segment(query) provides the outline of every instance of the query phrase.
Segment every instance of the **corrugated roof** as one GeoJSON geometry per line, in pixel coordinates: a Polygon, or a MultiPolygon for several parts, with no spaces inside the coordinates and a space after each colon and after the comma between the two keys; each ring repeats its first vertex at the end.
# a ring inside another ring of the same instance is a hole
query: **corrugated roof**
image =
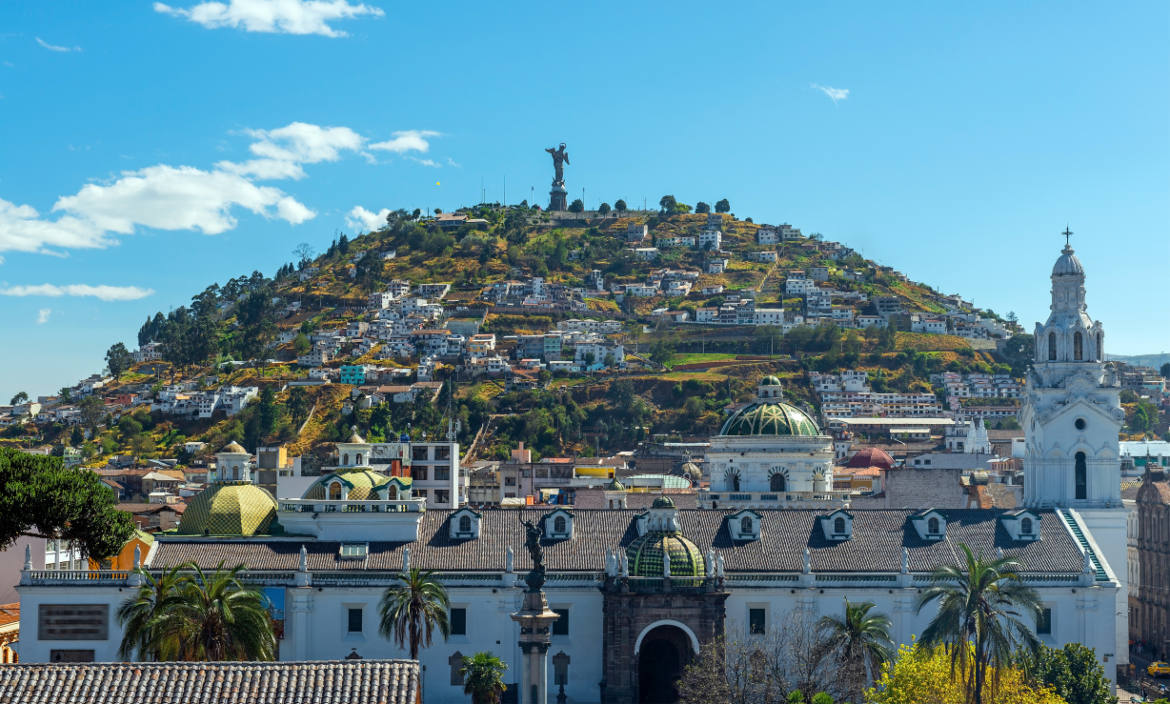
{"type": "MultiPolygon", "coordinates": [[[[1083,563],[1082,553],[1053,511],[1039,511],[1041,541],[1022,543],[1014,541],[999,520],[1002,510],[939,509],[947,521],[946,541],[923,541],[910,521],[912,510],[854,510],[853,539],[836,542],[826,540],[816,520],[825,510],[762,510],[761,539],[747,542],[732,540],[724,518],[734,512],[722,510],[680,510],[681,532],[705,552],[712,548],[724,555],[726,571],[801,571],[805,546],[811,550],[813,571],[838,572],[899,572],[904,547],[909,550],[911,570],[924,572],[957,559],[959,542],[989,557],[999,548],[1020,560],[1026,572],[1079,573],[1083,563]]],[[[485,510],[479,539],[452,539],[447,524],[451,511],[430,510],[421,518],[418,542],[369,542],[369,558],[364,563],[339,559],[340,542],[257,538],[243,540],[161,539],[152,567],[174,566],[189,560],[212,570],[222,561],[228,565],[243,564],[254,570],[297,570],[301,544],[306,545],[309,570],[401,570],[403,547],[411,546],[411,567],[448,572],[503,571],[507,547],[514,547],[516,571],[530,569],[530,559],[523,547],[526,533],[519,521],[547,509],[485,510]]],[[[576,523],[572,540],[545,541],[544,554],[549,571],[602,571],[607,548],[628,546],[638,535],[635,524],[637,510],[592,510],[569,507],[576,523]]]]}
{"type": "Polygon", "coordinates": [[[214,702],[222,704],[344,702],[355,704],[415,704],[417,695],[418,663],[410,660],[355,660],[351,661],[275,662],[14,664],[0,668],[0,702],[69,702],[73,704],[170,704],[176,702],[214,702]]]}

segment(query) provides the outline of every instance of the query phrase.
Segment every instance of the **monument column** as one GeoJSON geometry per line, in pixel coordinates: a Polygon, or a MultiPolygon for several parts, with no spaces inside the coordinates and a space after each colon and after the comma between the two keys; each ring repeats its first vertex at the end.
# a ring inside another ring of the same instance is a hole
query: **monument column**
{"type": "Polygon", "coordinates": [[[548,608],[547,600],[542,588],[545,581],[545,568],[543,564],[543,550],[540,542],[543,535],[542,525],[522,520],[527,532],[526,545],[532,558],[533,568],[525,578],[528,588],[525,593],[521,610],[510,617],[520,625],[520,644],[522,659],[519,699],[520,704],[548,704],[548,651],[551,644],[551,624],[560,616],[548,608]]]}

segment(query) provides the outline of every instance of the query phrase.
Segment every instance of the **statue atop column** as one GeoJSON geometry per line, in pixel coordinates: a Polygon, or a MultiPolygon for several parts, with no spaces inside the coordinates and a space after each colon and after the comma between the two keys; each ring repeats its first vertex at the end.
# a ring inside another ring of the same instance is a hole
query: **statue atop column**
{"type": "Polygon", "coordinates": [[[530,592],[539,592],[545,582],[545,567],[543,563],[543,549],[540,542],[543,536],[543,530],[540,521],[534,522],[521,520],[526,529],[526,538],[525,545],[530,554],[533,566],[525,579],[530,592]]]}
{"type": "Polygon", "coordinates": [[[564,185],[563,165],[570,163],[566,150],[566,144],[561,142],[558,149],[548,148],[544,150],[551,155],[554,163],[555,174],[550,193],[550,202],[548,210],[553,211],[567,211],[567,191],[564,185]]]}

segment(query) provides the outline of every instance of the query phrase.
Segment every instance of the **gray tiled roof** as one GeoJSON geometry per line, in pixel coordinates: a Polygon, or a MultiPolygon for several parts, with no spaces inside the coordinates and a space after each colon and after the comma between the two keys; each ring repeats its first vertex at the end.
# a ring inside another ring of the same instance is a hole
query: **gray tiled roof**
{"type": "Polygon", "coordinates": [[[72,704],[157,704],[213,702],[217,704],[304,704],[345,702],[351,704],[415,704],[418,678],[417,662],[408,660],[360,660],[352,661],[289,662],[135,663],[25,664],[6,665],[0,668],[0,702],[26,704],[68,702],[72,704]]]}
{"type": "MultiPolygon", "coordinates": [[[[681,510],[679,516],[681,531],[705,553],[711,547],[723,555],[727,572],[801,571],[804,547],[809,547],[813,572],[899,572],[903,547],[909,550],[911,571],[926,572],[941,564],[955,563],[961,542],[991,558],[998,548],[1020,560],[1027,572],[1079,573],[1084,562],[1081,551],[1054,511],[1039,511],[1041,540],[1027,543],[1013,541],[999,519],[1004,510],[940,509],[947,521],[946,540],[938,542],[923,541],[910,521],[911,510],[853,510],[853,538],[844,542],[826,541],[816,520],[824,511],[787,509],[758,511],[763,516],[760,540],[732,541],[725,519],[732,510],[681,510]]],[[[307,548],[309,570],[400,570],[404,546],[411,546],[411,567],[455,572],[504,570],[507,546],[513,547],[517,572],[532,566],[524,545],[524,530],[518,520],[546,510],[484,510],[479,539],[451,539],[447,524],[451,511],[430,510],[422,519],[417,543],[370,542],[367,561],[341,560],[338,555],[340,543],[309,538],[228,540],[202,539],[161,540],[151,567],[173,566],[189,560],[212,570],[222,561],[227,565],[243,564],[254,570],[297,570],[301,544],[307,548]]],[[[634,510],[585,510],[569,507],[575,518],[574,539],[545,541],[545,562],[550,571],[603,571],[606,548],[629,545],[637,536],[634,510]]]]}

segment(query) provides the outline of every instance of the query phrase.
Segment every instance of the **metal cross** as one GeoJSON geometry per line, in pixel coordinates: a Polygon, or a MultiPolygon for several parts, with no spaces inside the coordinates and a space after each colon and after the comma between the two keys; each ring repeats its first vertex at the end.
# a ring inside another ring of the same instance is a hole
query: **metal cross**
{"type": "Polygon", "coordinates": [[[1060,233],[1066,237],[1066,246],[1069,246],[1069,238],[1073,233],[1066,224],[1066,229],[1064,232],[1060,233]]]}

